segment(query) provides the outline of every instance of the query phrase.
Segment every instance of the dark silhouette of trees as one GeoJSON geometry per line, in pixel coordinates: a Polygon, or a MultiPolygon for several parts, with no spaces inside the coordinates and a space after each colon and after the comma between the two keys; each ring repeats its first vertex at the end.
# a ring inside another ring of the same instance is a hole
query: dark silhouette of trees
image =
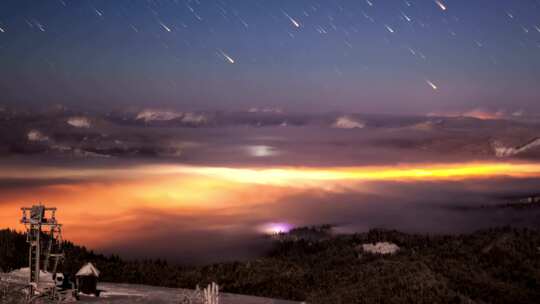
{"type": "MultiPolygon", "coordinates": [[[[66,260],[62,270],[73,275],[85,262],[93,262],[102,273],[101,281],[144,284],[173,287],[193,288],[197,285],[204,286],[213,281],[218,282],[223,291],[229,292],[320,303],[537,303],[540,298],[540,232],[536,230],[511,228],[507,227],[482,231],[466,235],[444,236],[412,235],[386,230],[372,230],[366,233],[332,236],[330,227],[320,228],[311,227],[293,231],[290,235],[273,238],[274,248],[266,256],[246,262],[232,262],[193,267],[173,265],[161,260],[126,261],[115,255],[105,256],[68,242],[65,243],[66,260]],[[384,256],[357,252],[356,248],[359,244],[385,241],[397,244],[401,248],[397,254],[384,256]]],[[[25,236],[12,230],[1,230],[0,235],[0,268],[6,271],[25,266],[27,257],[25,236]]]]}

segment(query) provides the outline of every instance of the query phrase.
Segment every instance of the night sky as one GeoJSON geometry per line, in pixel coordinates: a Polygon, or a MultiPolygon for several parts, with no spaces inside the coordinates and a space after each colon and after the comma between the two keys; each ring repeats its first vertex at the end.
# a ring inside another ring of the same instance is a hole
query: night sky
{"type": "Polygon", "coordinates": [[[201,263],[257,257],[267,244],[263,235],[295,227],[331,224],[344,233],[380,228],[419,233],[460,233],[507,225],[539,228],[540,209],[502,210],[510,197],[525,197],[538,192],[540,182],[540,0],[398,0],[312,1],[296,0],[192,1],[2,0],[0,6],[0,228],[22,229],[19,208],[40,202],[58,208],[58,217],[63,224],[66,239],[104,253],[114,253],[129,258],[163,258],[182,263],[201,263]]]}
{"type": "Polygon", "coordinates": [[[398,114],[463,111],[479,108],[507,112],[540,110],[538,80],[540,76],[540,0],[444,0],[270,1],[255,0],[233,1],[72,1],[66,0],[32,1],[17,0],[0,2],[0,103],[32,106],[62,104],[92,109],[138,107],[172,107],[184,110],[244,110],[251,107],[277,107],[293,111],[342,111],[398,114]]]}

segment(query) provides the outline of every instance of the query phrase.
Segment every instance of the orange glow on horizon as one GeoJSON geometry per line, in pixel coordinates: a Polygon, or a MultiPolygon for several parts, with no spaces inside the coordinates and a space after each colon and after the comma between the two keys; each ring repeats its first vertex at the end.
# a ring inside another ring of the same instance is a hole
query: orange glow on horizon
{"type": "MultiPolygon", "coordinates": [[[[308,168],[296,167],[248,169],[244,168],[212,168],[206,167],[198,168],[192,167],[175,169],[180,171],[209,176],[242,183],[279,185],[293,187],[299,183],[305,182],[311,185],[315,182],[364,181],[424,181],[457,180],[480,178],[502,177],[504,176],[516,178],[527,177],[540,177],[540,164],[534,163],[465,163],[463,164],[430,164],[387,166],[347,167],[321,168],[308,168]]],[[[161,169],[165,172],[175,172],[174,166],[161,169]]]]}
{"type": "Polygon", "coordinates": [[[61,179],[57,184],[28,186],[6,190],[0,198],[0,227],[22,228],[18,222],[20,215],[19,207],[39,202],[58,207],[60,220],[65,224],[66,238],[84,244],[97,247],[133,236],[133,231],[144,231],[146,238],[159,230],[160,217],[165,214],[193,218],[201,218],[201,226],[213,229],[235,229],[233,225],[216,222],[214,216],[233,218],[260,204],[274,204],[307,190],[346,191],[346,186],[353,185],[357,192],[362,182],[394,181],[403,182],[444,181],[506,177],[517,178],[540,177],[540,163],[463,163],[459,164],[406,164],[395,166],[381,166],[318,168],[292,167],[258,168],[201,167],[178,165],[153,165],[111,169],[95,169],[35,168],[31,170],[19,170],[7,168],[0,172],[0,178],[12,178],[38,180],[61,179]],[[73,183],[61,181],[73,179],[73,183]]]}
{"type": "Polygon", "coordinates": [[[221,180],[241,183],[260,184],[270,184],[295,186],[289,182],[308,181],[338,181],[342,180],[373,181],[438,180],[453,180],[502,176],[515,177],[535,177],[540,176],[540,163],[508,162],[502,163],[488,162],[479,163],[427,164],[403,164],[392,166],[333,167],[262,167],[244,168],[192,166],[182,165],[147,165],[116,169],[88,169],[82,168],[70,169],[41,167],[28,171],[17,169],[6,169],[0,172],[0,178],[31,179],[45,179],[60,178],[98,181],[117,180],[128,180],[139,181],[150,178],[162,179],[183,177],[191,179],[197,176],[202,177],[211,177],[221,180]]]}

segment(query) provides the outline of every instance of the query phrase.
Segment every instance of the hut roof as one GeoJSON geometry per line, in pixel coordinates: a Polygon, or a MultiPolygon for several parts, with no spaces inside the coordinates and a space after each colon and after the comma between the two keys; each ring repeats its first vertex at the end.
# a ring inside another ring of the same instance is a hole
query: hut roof
{"type": "Polygon", "coordinates": [[[88,263],[82,267],[76,274],[76,276],[92,276],[99,277],[100,272],[95,267],[92,263],[88,263]]]}

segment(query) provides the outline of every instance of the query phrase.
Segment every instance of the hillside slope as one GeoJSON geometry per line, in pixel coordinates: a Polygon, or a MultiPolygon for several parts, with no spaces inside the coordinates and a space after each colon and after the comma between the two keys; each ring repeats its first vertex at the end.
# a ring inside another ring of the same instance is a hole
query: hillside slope
{"type": "MultiPolygon", "coordinates": [[[[116,257],[107,257],[90,252],[83,248],[68,244],[67,249],[68,262],[64,271],[72,272],[84,261],[94,261],[102,272],[104,281],[189,288],[194,288],[198,283],[202,286],[212,281],[218,282],[225,292],[318,303],[535,303],[540,297],[540,232],[536,230],[507,228],[499,228],[467,235],[445,236],[410,235],[393,231],[373,230],[367,233],[336,236],[317,230],[311,238],[305,229],[300,233],[286,236],[277,241],[274,250],[264,257],[247,262],[222,263],[201,267],[183,267],[170,265],[163,261],[138,261],[126,262],[116,257]],[[363,253],[355,249],[358,245],[386,240],[396,244],[401,248],[396,254],[383,256],[363,253]]],[[[6,261],[6,245],[4,236],[0,241],[0,261],[6,261]]]]}

